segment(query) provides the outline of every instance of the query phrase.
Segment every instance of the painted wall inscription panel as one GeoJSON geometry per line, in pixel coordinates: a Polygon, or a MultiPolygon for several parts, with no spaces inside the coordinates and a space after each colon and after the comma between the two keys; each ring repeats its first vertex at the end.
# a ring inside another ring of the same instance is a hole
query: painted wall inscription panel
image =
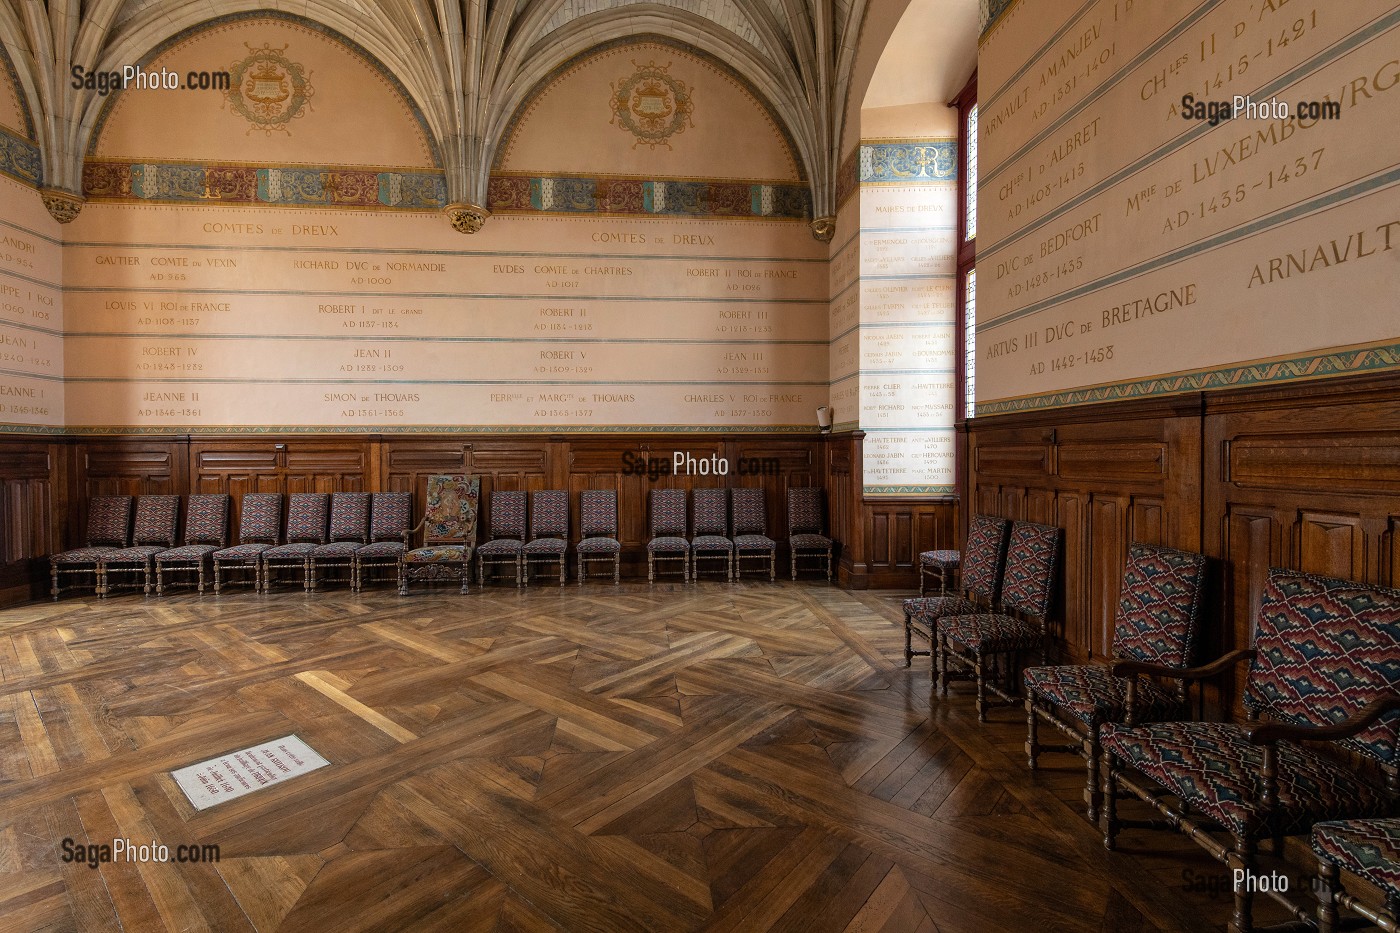
{"type": "MultiPolygon", "coordinates": [[[[1400,360],[1394,284],[1400,265],[1400,213],[1394,208],[1400,169],[1395,150],[1374,131],[1400,118],[1400,60],[1395,53],[1400,16],[1393,3],[1286,4],[1223,0],[1190,6],[1096,0],[1045,34],[994,27],[982,46],[981,71],[992,94],[981,104],[978,363],[978,414],[1395,367],[1400,360]],[[1182,116],[1198,100],[1233,109],[1236,96],[1255,108],[1216,122],[1182,116]]],[[[1065,9],[1041,0],[1020,0],[1017,20],[1029,13],[1065,9]]]]}

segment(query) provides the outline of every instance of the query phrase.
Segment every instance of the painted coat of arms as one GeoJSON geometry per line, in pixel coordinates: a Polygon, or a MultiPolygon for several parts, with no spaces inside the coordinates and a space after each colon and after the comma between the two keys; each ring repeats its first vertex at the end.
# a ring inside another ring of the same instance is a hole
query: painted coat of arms
{"type": "Polygon", "coordinates": [[[653,61],[641,66],[634,61],[636,69],[632,75],[612,84],[610,107],[613,115],[611,123],[633,134],[636,139],[634,147],[644,144],[653,149],[657,146],[670,147],[669,139],[693,125],[691,118],[693,105],[690,89],[682,82],[668,74],[669,65],[659,66],[653,61]]]}
{"type": "Polygon", "coordinates": [[[314,93],[303,66],[288,59],[285,54],[287,46],[278,48],[265,44],[258,48],[247,46],[251,54],[232,65],[230,71],[230,88],[226,96],[231,108],[250,122],[249,133],[260,129],[270,136],[275,132],[290,133],[289,123],[309,111],[309,101],[314,93]]]}

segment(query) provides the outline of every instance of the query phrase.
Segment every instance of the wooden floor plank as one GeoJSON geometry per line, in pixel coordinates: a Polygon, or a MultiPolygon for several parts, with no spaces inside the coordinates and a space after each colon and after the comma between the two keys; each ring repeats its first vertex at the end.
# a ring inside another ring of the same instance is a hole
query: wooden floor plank
{"type": "Polygon", "coordinates": [[[0,930],[224,930],[733,931],[1183,931],[1224,927],[1229,900],[1182,888],[1183,872],[1212,877],[1221,870],[1187,842],[1133,831],[1112,854],[1082,817],[1082,767],[1074,757],[1049,755],[1035,775],[1024,770],[1024,719],[1001,709],[980,725],[965,689],[946,700],[931,698],[926,668],[903,668],[901,595],[750,580],[583,587],[481,587],[466,597],[443,590],[400,599],[392,590],[250,593],[69,599],[0,611],[0,930]],[[171,770],[294,733],[327,758],[329,766],[198,812],[171,778],[171,770]],[[62,862],[63,839],[79,844],[217,844],[218,863],[62,862]]]}

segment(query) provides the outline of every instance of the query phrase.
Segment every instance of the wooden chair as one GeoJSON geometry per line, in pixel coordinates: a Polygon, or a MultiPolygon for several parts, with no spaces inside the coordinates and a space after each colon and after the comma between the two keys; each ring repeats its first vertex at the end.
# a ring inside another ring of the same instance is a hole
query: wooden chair
{"type": "Polygon", "coordinates": [[[522,549],[526,585],[530,582],[531,567],[557,566],[558,581],[560,586],[564,585],[566,578],[566,557],[568,542],[569,512],[568,493],[564,490],[541,490],[533,492],[531,499],[530,520],[531,539],[522,549]]]}
{"type": "Polygon", "coordinates": [[[376,582],[372,570],[376,568],[393,567],[395,572],[394,578],[396,583],[398,560],[407,550],[412,522],[412,492],[377,492],[372,494],[370,509],[370,543],[355,550],[352,589],[362,591],[366,582],[376,582]]]}
{"type": "Polygon", "coordinates": [[[104,598],[116,589],[141,589],[144,595],[152,594],[154,583],[154,558],[157,553],[173,548],[177,541],[180,496],[176,495],[143,495],[136,498],[132,546],[103,554],[99,562],[99,595],[104,598]],[[129,583],[113,582],[126,575],[136,576],[137,580],[129,583]]]}
{"type": "Polygon", "coordinates": [[[734,543],[729,537],[729,506],[728,489],[701,488],[692,491],[691,554],[692,572],[695,579],[699,578],[701,561],[722,561],[727,582],[734,580],[734,543]]]}
{"type": "Polygon", "coordinates": [[[1377,819],[1320,822],[1312,827],[1311,846],[1319,861],[1318,882],[1314,888],[1319,901],[1317,933],[1336,933],[1341,927],[1339,908],[1355,914],[1377,927],[1389,931],[1400,929],[1400,819],[1377,819]],[[1340,884],[1340,873],[1343,869],[1377,888],[1384,898],[1384,907],[1375,906],[1348,893],[1340,884]]]}
{"type": "MultiPolygon", "coordinates": [[[[1250,720],[1243,723],[1171,722],[1134,725],[1106,723],[1100,731],[1106,769],[1104,792],[1104,846],[1113,850],[1121,827],[1140,824],[1119,820],[1116,803],[1122,787],[1151,806],[1218,860],[1248,877],[1257,873],[1259,841],[1270,839],[1277,854],[1284,836],[1309,833],[1316,822],[1391,816],[1397,804],[1397,746],[1400,736],[1400,591],[1274,568],[1270,570],[1257,617],[1253,649],[1236,650],[1208,665],[1184,670],[1132,660],[1114,662],[1113,674],[1132,677],[1126,702],[1132,707],[1139,675],[1200,680],[1228,671],[1239,660],[1251,660],[1243,701],[1250,720]],[[1326,750],[1328,745],[1379,765],[1385,782],[1326,750]],[[1301,743],[1322,744],[1321,751],[1301,743]]],[[[1228,929],[1240,933],[1253,930],[1253,885],[1234,885],[1234,910],[1228,929]]],[[[1267,890],[1302,922],[1309,913],[1283,891],[1267,890]]]]}
{"type": "Polygon", "coordinates": [[[823,516],[822,489],[818,487],[790,487],[787,491],[787,519],[792,579],[797,581],[799,558],[808,557],[819,560],[819,569],[824,568],[827,580],[831,582],[833,570],[832,564],[833,542],[826,534],[823,516]]]}
{"type": "Polygon", "coordinates": [[[658,569],[658,564],[671,561],[680,561],[683,583],[690,580],[690,543],[686,537],[686,492],[680,489],[653,489],[650,493],[650,539],[647,546],[648,558],[648,581],[654,583],[658,569]]]}
{"type": "Polygon", "coordinates": [[[55,601],[64,590],[77,588],[82,584],[66,587],[61,585],[62,576],[91,576],[94,593],[101,593],[100,561],[104,555],[126,547],[130,541],[130,529],[133,500],[131,496],[100,496],[91,498],[89,505],[85,546],[50,556],[51,596],[55,601]]]}
{"type": "Polygon", "coordinates": [[[307,568],[307,591],[314,591],[320,582],[347,582],[354,590],[355,574],[355,560],[358,550],[369,543],[371,494],[362,492],[338,492],[331,494],[328,542],[314,548],[309,556],[307,568]],[[345,575],[321,577],[322,572],[332,572],[342,568],[345,575]]]}
{"type": "Polygon", "coordinates": [[[478,583],[485,586],[487,566],[508,566],[512,568],[515,582],[518,588],[524,584],[524,570],[523,549],[527,534],[527,494],[523,491],[492,491],[490,499],[490,540],[483,544],[477,549],[478,583]]]}
{"type": "Polygon", "coordinates": [[[210,565],[210,555],[228,544],[230,495],[224,494],[195,494],[189,496],[187,501],[184,542],[182,546],[157,553],[154,558],[156,595],[163,595],[166,589],[182,585],[195,586],[201,595],[205,589],[206,570],[210,565]],[[166,575],[190,571],[196,578],[183,584],[173,580],[166,582],[166,575]]]}
{"type": "Polygon", "coordinates": [[[940,693],[945,696],[950,679],[974,679],[976,684],[976,705],[979,721],[986,721],[989,691],[1009,705],[1019,704],[1013,680],[1005,690],[988,674],[997,673],[1015,677],[1014,661],[1025,652],[1038,652],[1041,665],[1045,665],[1048,636],[1047,627],[1054,584],[1058,571],[1063,531],[1056,527],[1026,522],[1014,522],[1010,534],[999,612],[954,616],[940,621],[938,672],[940,693]],[[1001,670],[988,671],[988,661],[1001,670]]]}
{"type": "Polygon", "coordinates": [[[310,590],[309,572],[311,555],[317,547],[327,542],[330,495],[325,493],[294,493],[289,497],[286,530],[286,543],[264,551],[261,556],[261,589],[265,592],[272,590],[276,568],[293,567],[298,570],[298,580],[306,592],[310,590]]]}
{"type": "Polygon", "coordinates": [[[577,562],[577,584],[582,585],[586,578],[588,563],[611,563],[614,584],[620,583],[620,565],[621,543],[617,540],[618,528],[617,494],[615,490],[582,490],[580,494],[580,539],[576,546],[577,562]]]}
{"type": "Polygon", "coordinates": [[[399,557],[398,578],[400,595],[407,595],[411,582],[460,581],[460,592],[464,594],[469,590],[470,573],[476,536],[480,483],[479,478],[456,474],[428,476],[425,516],[413,532],[423,529],[423,546],[407,551],[399,557]]]}
{"type": "Polygon", "coordinates": [[[776,542],[766,534],[768,528],[765,493],[762,488],[736,488],[731,490],[731,502],[734,554],[734,578],[738,579],[742,573],[744,559],[758,560],[760,573],[766,568],[770,581],[775,581],[776,563],[776,542]]]}
{"type": "Polygon", "coordinates": [[[1008,520],[984,515],[973,515],[969,527],[966,549],[968,557],[966,571],[960,577],[962,595],[907,599],[903,602],[906,668],[911,666],[913,656],[926,656],[930,657],[930,678],[937,680],[937,652],[938,624],[942,618],[992,610],[1000,593],[1006,546],[1010,525],[1008,520]],[[926,651],[913,648],[913,637],[916,632],[926,637],[930,648],[926,651]]]}
{"type": "MultiPolygon", "coordinates": [[[[1040,752],[1058,751],[1082,754],[1086,763],[1085,799],[1090,821],[1097,823],[1101,801],[1099,731],[1106,722],[1137,723],[1189,718],[1186,681],[1176,680],[1170,690],[1149,679],[1140,682],[1134,708],[1126,705],[1128,678],[1112,676],[1106,664],[1030,667],[1024,671],[1028,728],[1027,750],[1029,767],[1035,770],[1040,752]],[[1066,746],[1041,745],[1037,726],[1042,719],[1074,742],[1066,746]]],[[[1206,562],[1202,555],[1160,546],[1133,543],[1129,551],[1121,586],[1112,645],[1112,658],[1137,660],[1179,669],[1186,667],[1191,659],[1203,605],[1202,593],[1206,562]]]]}
{"type": "Polygon", "coordinates": [[[920,580],[918,589],[922,598],[926,593],[926,583],[929,577],[934,577],[939,585],[939,596],[947,596],[950,582],[955,580],[961,564],[961,552],[957,550],[937,549],[919,553],[920,580]]]}
{"type": "Polygon", "coordinates": [[[233,570],[252,570],[251,578],[247,581],[257,590],[261,590],[261,557],[263,552],[277,545],[280,540],[282,523],[282,495],[278,493],[252,493],[243,495],[239,505],[239,544],[216,551],[210,556],[214,571],[214,592],[219,594],[225,584],[224,575],[233,570]]]}

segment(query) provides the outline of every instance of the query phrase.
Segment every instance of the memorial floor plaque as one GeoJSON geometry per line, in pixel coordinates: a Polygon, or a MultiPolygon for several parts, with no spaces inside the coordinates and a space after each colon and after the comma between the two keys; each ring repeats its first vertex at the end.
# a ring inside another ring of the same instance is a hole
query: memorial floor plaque
{"type": "Polygon", "coordinates": [[[326,766],[330,763],[295,734],[236,751],[171,772],[173,778],[197,810],[203,810],[261,789],[278,785],[295,777],[326,766]]]}

